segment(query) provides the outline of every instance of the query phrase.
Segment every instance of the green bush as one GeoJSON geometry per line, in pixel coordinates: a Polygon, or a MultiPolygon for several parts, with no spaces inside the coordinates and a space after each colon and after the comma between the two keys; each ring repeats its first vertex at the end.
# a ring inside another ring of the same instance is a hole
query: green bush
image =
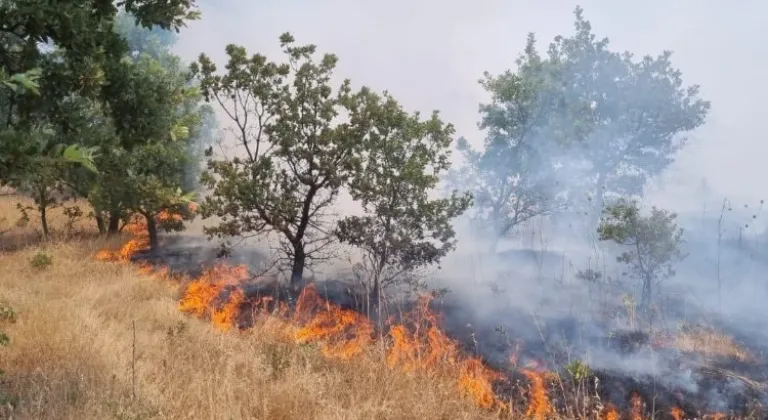
{"type": "Polygon", "coordinates": [[[30,259],[30,264],[33,268],[38,269],[45,269],[53,264],[52,256],[44,251],[37,251],[30,259]]]}

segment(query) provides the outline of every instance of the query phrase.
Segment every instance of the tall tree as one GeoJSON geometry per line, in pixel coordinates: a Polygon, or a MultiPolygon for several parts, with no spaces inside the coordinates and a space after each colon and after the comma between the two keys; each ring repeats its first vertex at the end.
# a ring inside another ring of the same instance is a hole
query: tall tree
{"type": "Polygon", "coordinates": [[[439,263],[444,256],[456,247],[455,234],[452,225],[452,219],[462,214],[471,204],[471,195],[454,193],[448,198],[432,199],[428,196],[438,184],[440,177],[450,166],[449,158],[454,130],[452,125],[443,123],[435,111],[429,119],[422,121],[418,113],[409,116],[389,94],[383,101],[372,95],[365,104],[366,114],[372,116],[373,128],[365,140],[365,156],[362,167],[353,177],[350,186],[351,196],[362,204],[363,216],[350,216],[340,221],[336,233],[341,241],[358,247],[364,252],[370,271],[370,291],[374,302],[378,299],[382,288],[400,281],[404,276],[421,267],[439,263]]]}
{"type": "Polygon", "coordinates": [[[288,62],[281,64],[269,61],[262,55],[248,56],[244,48],[233,45],[226,47],[228,61],[225,74],[218,74],[215,64],[203,54],[195,67],[206,98],[219,104],[233,124],[233,133],[238,146],[235,157],[211,157],[202,182],[212,190],[199,209],[204,218],[216,216],[222,221],[206,230],[210,236],[222,238],[245,237],[275,232],[280,239],[281,253],[290,263],[292,285],[296,285],[302,280],[305,266],[323,257],[333,237],[327,218],[341,188],[359,166],[362,141],[371,126],[371,118],[360,105],[371,93],[365,88],[353,93],[349,81],[344,81],[334,94],[330,79],[337,62],[337,56],[326,54],[318,61],[313,60],[315,45],[294,46],[294,38],[286,33],[279,38],[288,62]],[[339,121],[342,114],[346,114],[345,122],[339,121]]]}
{"type": "Polygon", "coordinates": [[[547,62],[559,67],[561,95],[566,102],[581,104],[580,109],[587,111],[578,113],[573,123],[584,127],[587,133],[583,140],[577,138],[563,152],[568,169],[569,179],[585,181],[579,185],[592,199],[596,210],[593,214],[598,217],[607,196],[641,195],[647,181],[667,168],[685,142],[684,134],[695,129],[704,123],[710,107],[709,102],[700,98],[698,85],[684,86],[680,71],[671,65],[671,51],[665,51],[656,57],[646,56],[637,61],[630,52],[619,53],[610,50],[608,38],[598,39],[578,6],[575,11],[575,34],[569,37],[558,36],[549,47],[547,62]]]}
{"type": "Polygon", "coordinates": [[[479,127],[487,132],[483,148],[477,151],[464,139],[460,139],[458,146],[466,164],[452,175],[452,185],[473,191],[476,202],[472,214],[474,220],[490,239],[490,251],[495,252],[499,240],[510,235],[514,228],[534,217],[549,214],[562,204],[557,194],[552,150],[570,133],[578,133],[579,126],[571,126],[565,131],[562,116],[572,111],[559,95],[557,67],[543,62],[535,48],[535,38],[531,33],[524,54],[517,59],[518,72],[508,71],[498,76],[487,74],[481,84],[491,97],[491,102],[480,106],[482,117],[479,127]]]}
{"type": "MultiPolygon", "coordinates": [[[[89,198],[97,211],[110,214],[110,231],[116,230],[117,221],[137,212],[146,218],[151,247],[155,249],[158,244],[156,218],[161,212],[177,210],[193,198],[193,194],[183,188],[183,174],[190,159],[189,136],[201,122],[198,104],[201,99],[200,91],[190,84],[191,76],[183,67],[178,57],[166,53],[161,61],[146,52],[120,61],[120,72],[113,68],[114,81],[108,89],[112,92],[109,102],[117,144],[110,150],[106,151],[100,161],[101,169],[89,194],[89,198]]],[[[177,230],[183,226],[175,224],[166,228],[177,230]]]]}

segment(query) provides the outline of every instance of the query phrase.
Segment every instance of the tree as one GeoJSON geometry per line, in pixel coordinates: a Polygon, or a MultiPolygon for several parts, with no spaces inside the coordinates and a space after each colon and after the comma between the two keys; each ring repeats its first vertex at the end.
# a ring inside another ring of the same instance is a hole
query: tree
{"type": "Polygon", "coordinates": [[[63,193],[63,185],[61,181],[67,162],[61,158],[60,144],[56,144],[51,141],[54,133],[50,130],[41,127],[35,130],[29,139],[25,139],[21,143],[24,159],[16,163],[17,167],[9,179],[9,185],[17,190],[30,196],[34,201],[35,207],[22,207],[19,202],[19,207],[26,218],[28,210],[36,210],[40,216],[43,238],[47,240],[51,237],[48,222],[47,211],[59,204],[55,193],[63,193]]]}
{"type": "Polygon", "coordinates": [[[617,257],[617,261],[625,264],[630,268],[632,275],[642,281],[642,291],[641,308],[647,310],[651,304],[653,286],[674,275],[674,264],[686,258],[681,249],[684,242],[682,229],[675,224],[676,214],[653,207],[649,215],[643,217],[636,202],[622,199],[604,210],[598,230],[600,240],[613,242],[627,248],[617,257]]]}
{"type": "Polygon", "coordinates": [[[430,199],[429,194],[440,180],[440,175],[450,167],[449,157],[454,129],[452,125],[443,123],[435,111],[428,120],[421,121],[419,114],[408,115],[391,96],[386,95],[383,102],[372,96],[365,105],[367,114],[373,117],[373,129],[364,141],[365,157],[362,167],[353,177],[350,184],[350,194],[363,205],[364,215],[347,217],[339,222],[336,233],[341,241],[361,248],[371,269],[371,295],[375,302],[380,297],[380,289],[396,282],[404,275],[420,267],[438,263],[449,252],[455,248],[455,233],[451,224],[452,219],[462,214],[471,204],[470,194],[459,195],[454,191],[449,198],[430,199]]]}
{"type": "Polygon", "coordinates": [[[158,143],[144,145],[137,148],[128,153],[124,162],[126,177],[123,183],[126,200],[126,208],[143,216],[146,220],[151,249],[155,250],[158,246],[158,229],[157,220],[161,213],[178,216],[162,219],[160,227],[166,231],[181,231],[184,227],[181,221],[191,219],[195,214],[186,210],[186,206],[195,198],[194,192],[186,192],[181,189],[183,169],[186,163],[186,156],[183,144],[173,145],[158,143]]]}
{"type": "Polygon", "coordinates": [[[249,57],[244,48],[233,45],[227,46],[228,63],[224,74],[219,74],[213,62],[203,53],[194,67],[206,98],[219,104],[233,124],[233,136],[237,143],[236,156],[211,156],[201,181],[212,191],[199,208],[203,218],[217,216],[222,222],[205,229],[209,236],[223,238],[225,250],[230,238],[276,233],[280,240],[280,253],[291,265],[291,285],[299,285],[306,265],[326,257],[333,237],[327,218],[340,190],[359,166],[362,141],[369,129],[371,118],[360,105],[371,95],[365,87],[353,93],[349,80],[344,81],[334,94],[330,79],[338,58],[328,53],[317,62],[313,58],[315,45],[294,46],[294,39],[288,32],[279,38],[289,61],[284,64],[277,64],[258,54],[249,57]]]}
{"type": "MultiPolygon", "coordinates": [[[[89,198],[96,211],[110,213],[109,231],[114,232],[120,219],[126,219],[137,212],[146,218],[151,249],[158,247],[158,228],[156,218],[161,212],[173,212],[178,214],[181,208],[190,202],[195,195],[183,188],[183,175],[190,158],[188,140],[200,121],[200,116],[198,104],[201,98],[199,90],[190,84],[191,76],[185,71],[178,58],[169,54],[159,61],[148,54],[121,60],[122,71],[113,70],[113,75],[123,75],[109,88],[114,92],[109,101],[117,144],[100,159],[102,170],[89,193],[89,198]]],[[[179,222],[162,226],[166,230],[179,230],[183,228],[179,222]]],[[[187,212],[180,212],[186,216],[192,216],[187,212]]]]}
{"type": "Polygon", "coordinates": [[[566,108],[553,84],[557,82],[556,68],[543,62],[535,49],[535,38],[531,33],[524,54],[517,59],[518,69],[516,73],[508,71],[496,77],[485,72],[485,79],[480,82],[491,97],[491,103],[479,106],[482,117],[479,127],[488,133],[482,150],[476,150],[464,139],[460,139],[458,147],[467,164],[453,174],[453,185],[467,188],[474,193],[476,203],[473,209],[474,220],[491,238],[490,251],[495,252],[499,240],[508,235],[517,226],[536,216],[548,214],[561,205],[555,191],[554,164],[551,151],[563,133],[556,130],[559,126],[557,118],[563,114],[566,108]]]}
{"type": "MultiPolygon", "coordinates": [[[[42,0],[17,0],[13,1],[0,1],[0,84],[13,89],[0,89],[0,135],[4,143],[5,152],[18,156],[18,151],[9,150],[6,140],[13,137],[27,139],[38,122],[43,115],[47,122],[55,124],[57,106],[72,96],[105,99],[103,88],[108,85],[109,63],[119,62],[128,48],[125,41],[112,30],[120,6],[132,15],[140,25],[150,28],[154,26],[178,31],[188,20],[200,17],[193,0],[128,0],[113,2],[99,0],[50,2],[42,0]],[[37,80],[32,80],[31,74],[45,86],[39,90],[40,96],[34,100],[28,96],[19,97],[14,85],[37,91],[37,80]]],[[[88,165],[92,163],[96,148],[84,148],[77,144],[77,133],[69,133],[67,147],[59,148],[65,160],[78,162],[88,165]]],[[[15,168],[0,160],[0,183],[15,168]]]]}
{"type": "Polygon", "coordinates": [[[589,194],[597,211],[593,214],[599,216],[606,197],[640,196],[647,181],[667,168],[674,160],[676,154],[686,144],[683,134],[703,125],[711,104],[700,98],[698,85],[684,86],[681,72],[671,65],[671,51],[665,51],[656,57],[646,56],[637,61],[630,52],[619,53],[609,50],[609,38],[597,40],[589,22],[583,18],[583,9],[577,7],[575,11],[575,34],[570,37],[558,36],[549,47],[546,64],[557,68],[560,95],[570,110],[580,110],[562,118],[583,129],[562,150],[563,162],[570,167],[564,170],[570,180],[569,186],[589,194]]]}

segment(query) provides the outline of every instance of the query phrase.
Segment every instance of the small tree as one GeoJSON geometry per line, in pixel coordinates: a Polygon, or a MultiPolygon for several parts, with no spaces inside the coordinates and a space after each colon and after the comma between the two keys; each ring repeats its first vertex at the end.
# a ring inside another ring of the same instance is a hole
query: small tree
{"type": "Polygon", "coordinates": [[[195,214],[185,210],[187,206],[195,197],[194,192],[185,191],[181,189],[183,172],[186,162],[184,149],[182,144],[155,144],[140,147],[133,150],[128,157],[127,164],[127,175],[125,185],[128,192],[126,208],[145,217],[150,243],[151,250],[155,250],[158,246],[158,227],[169,232],[184,230],[183,220],[190,220],[195,214]],[[157,221],[162,212],[175,217],[161,219],[159,227],[157,221]]]}
{"type": "Polygon", "coordinates": [[[454,191],[449,198],[430,199],[429,194],[436,186],[442,173],[449,169],[449,157],[454,127],[443,123],[435,111],[429,120],[421,121],[418,113],[409,116],[392,97],[386,95],[383,104],[378,99],[368,102],[367,113],[373,116],[374,128],[365,142],[366,157],[361,170],[352,179],[350,191],[353,198],[361,203],[365,214],[361,216],[351,216],[340,221],[336,233],[341,241],[361,248],[371,269],[372,299],[378,300],[381,288],[398,281],[404,275],[420,267],[437,263],[455,247],[455,234],[450,221],[464,212],[471,203],[471,195],[459,195],[454,191]]]}
{"type": "Polygon", "coordinates": [[[647,311],[651,303],[653,286],[674,275],[674,264],[686,258],[681,249],[684,242],[682,229],[675,224],[676,214],[653,207],[649,216],[642,216],[636,202],[623,199],[605,209],[598,230],[600,240],[614,242],[627,248],[617,257],[617,261],[625,264],[630,268],[632,275],[642,281],[641,309],[647,311]]]}
{"type": "Polygon", "coordinates": [[[327,54],[318,62],[313,61],[316,46],[293,46],[294,38],[289,34],[282,34],[280,41],[289,60],[286,64],[271,63],[262,55],[248,56],[244,48],[233,45],[227,47],[228,61],[225,74],[219,75],[213,62],[203,54],[192,70],[198,73],[205,98],[219,104],[234,125],[232,131],[239,147],[238,156],[211,157],[201,182],[213,191],[199,207],[203,218],[217,216],[221,221],[218,225],[205,228],[209,236],[222,238],[241,237],[277,233],[280,239],[281,253],[291,264],[291,283],[296,286],[302,279],[305,266],[323,255],[332,238],[325,219],[339,192],[359,164],[362,141],[370,127],[370,117],[361,111],[360,105],[370,95],[367,88],[353,94],[348,80],[343,83],[334,95],[330,82],[331,74],[337,63],[337,56],[327,54]],[[346,116],[346,122],[340,122],[338,116],[346,116]]]}

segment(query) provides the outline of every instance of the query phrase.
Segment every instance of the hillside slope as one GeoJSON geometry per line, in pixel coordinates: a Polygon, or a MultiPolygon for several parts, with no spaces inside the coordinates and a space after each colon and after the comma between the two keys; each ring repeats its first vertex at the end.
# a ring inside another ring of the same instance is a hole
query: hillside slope
{"type": "MultiPolygon", "coordinates": [[[[450,419],[490,418],[490,414],[479,410],[457,394],[454,381],[435,376],[430,378],[399,373],[378,362],[376,354],[342,363],[326,360],[316,347],[297,345],[283,334],[284,325],[267,325],[240,333],[217,331],[208,323],[191,318],[178,310],[178,285],[142,273],[136,266],[95,261],[91,256],[106,243],[97,240],[69,237],[47,246],[27,245],[18,250],[0,251],[0,303],[15,310],[16,322],[3,322],[0,327],[12,339],[9,346],[0,348],[0,418],[19,419],[450,419]],[[53,259],[48,268],[34,268],[30,260],[42,250],[53,259]]],[[[8,244],[23,245],[32,237],[16,227],[2,237],[8,244]]],[[[11,203],[0,205],[0,217],[14,218],[11,203]]]]}

